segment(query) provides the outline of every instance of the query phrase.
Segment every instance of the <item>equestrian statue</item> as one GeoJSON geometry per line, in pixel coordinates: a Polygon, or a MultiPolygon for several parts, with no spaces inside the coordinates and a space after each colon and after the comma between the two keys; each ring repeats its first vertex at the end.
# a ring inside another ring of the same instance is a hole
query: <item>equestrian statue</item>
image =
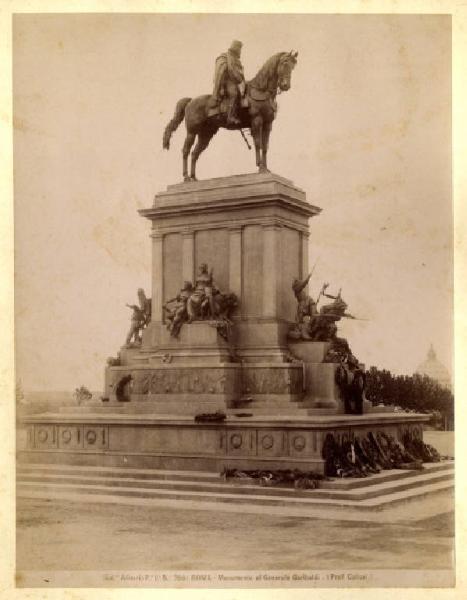
{"type": "Polygon", "coordinates": [[[196,98],[182,98],[176,105],[174,116],[165,128],[163,139],[163,149],[169,149],[171,136],[184,119],[187,133],[182,152],[183,158],[183,181],[196,181],[196,164],[201,153],[206,149],[212,138],[221,127],[231,130],[240,130],[243,136],[243,129],[249,129],[254,141],[256,157],[256,165],[260,172],[268,172],[267,163],[267,155],[270,133],[277,111],[276,97],[278,93],[289,90],[291,86],[291,73],[296,64],[298,52],[279,52],[270,57],[252,80],[245,83],[242,64],[240,59],[242,43],[234,40],[227,52],[222,54],[216,59],[213,94],[200,96],[196,98]],[[188,175],[188,157],[196,139],[196,144],[191,155],[191,169],[188,175]]]}

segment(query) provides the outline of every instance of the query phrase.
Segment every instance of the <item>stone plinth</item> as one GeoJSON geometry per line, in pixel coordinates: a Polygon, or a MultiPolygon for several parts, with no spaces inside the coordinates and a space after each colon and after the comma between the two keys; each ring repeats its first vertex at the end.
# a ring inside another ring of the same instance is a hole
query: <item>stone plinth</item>
{"type": "Polygon", "coordinates": [[[143,341],[143,350],[156,349],[159,343],[159,324],[163,319],[163,303],[176,296],[185,280],[194,281],[199,264],[206,263],[213,268],[216,284],[221,290],[235,293],[239,299],[239,306],[236,314],[235,341],[237,355],[245,361],[274,361],[283,362],[287,354],[287,334],[289,323],[294,320],[295,305],[290,286],[293,278],[306,276],[308,268],[308,219],[321,211],[306,202],[305,193],[283,177],[269,173],[234,176],[168,186],[168,190],[156,195],[153,207],[139,212],[152,221],[153,257],[152,323],[143,341]]]}
{"type": "Polygon", "coordinates": [[[324,412],[328,414],[341,413],[345,413],[344,404],[338,387],[335,380],[337,364],[333,363],[322,363],[330,344],[326,342],[298,341],[299,342],[289,342],[290,350],[293,356],[303,361],[305,374],[305,395],[303,403],[311,409],[317,409],[317,412],[324,412]]]}
{"type": "Polygon", "coordinates": [[[305,363],[306,376],[307,380],[307,398],[310,402],[309,406],[313,408],[322,409],[327,409],[327,413],[339,413],[343,414],[345,412],[343,403],[339,389],[335,381],[337,365],[334,363],[305,363]]]}
{"type": "Polygon", "coordinates": [[[152,367],[148,365],[135,365],[108,367],[106,377],[106,387],[107,407],[111,410],[113,405],[118,406],[127,405],[129,413],[147,412],[147,403],[153,404],[154,412],[169,414],[184,414],[193,415],[204,412],[225,411],[228,407],[233,406],[240,393],[241,385],[240,364],[206,364],[201,368],[197,363],[176,364],[162,364],[152,367]],[[118,392],[122,381],[128,386],[125,396],[118,392]]]}
{"type": "Polygon", "coordinates": [[[55,463],[87,465],[222,471],[224,467],[246,469],[297,469],[324,473],[324,461],[322,455],[323,442],[327,433],[348,437],[365,435],[369,432],[383,431],[400,440],[407,429],[414,430],[422,437],[423,424],[429,417],[425,415],[389,414],[350,416],[346,415],[279,418],[270,417],[242,418],[229,417],[224,423],[195,423],[191,417],[166,417],[146,415],[107,414],[48,415],[32,416],[24,419],[26,445],[18,449],[20,460],[24,462],[55,463]]]}
{"type": "Polygon", "coordinates": [[[97,405],[108,411],[117,409],[129,414],[149,413],[170,415],[177,414],[194,415],[205,412],[223,411],[240,406],[248,399],[248,408],[267,399],[280,403],[291,403],[302,399],[304,386],[302,365],[283,363],[224,363],[206,362],[202,365],[196,362],[152,363],[150,356],[146,364],[135,363],[107,368],[105,392],[106,402],[97,405]]]}
{"type": "Polygon", "coordinates": [[[289,340],[288,345],[293,356],[301,360],[306,363],[322,363],[330,346],[330,342],[300,341],[293,341],[289,340]]]}
{"type": "Polygon", "coordinates": [[[157,364],[164,361],[169,361],[173,363],[182,363],[187,362],[202,365],[209,363],[228,363],[232,361],[234,351],[232,344],[227,342],[218,332],[214,322],[200,321],[199,322],[187,323],[183,325],[178,337],[172,337],[164,324],[159,322],[154,323],[144,331],[141,357],[147,358],[151,364],[157,364]]]}

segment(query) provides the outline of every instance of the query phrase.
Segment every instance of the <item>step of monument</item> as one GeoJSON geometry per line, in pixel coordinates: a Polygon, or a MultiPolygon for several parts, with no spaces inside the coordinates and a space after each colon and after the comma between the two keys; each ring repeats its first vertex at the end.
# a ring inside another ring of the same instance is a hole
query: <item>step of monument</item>
{"type": "Polygon", "coordinates": [[[41,465],[25,465],[18,468],[18,489],[23,491],[32,490],[41,491],[54,489],[75,491],[104,490],[109,489],[118,495],[127,493],[131,496],[152,497],[159,491],[166,497],[168,493],[173,492],[172,500],[193,492],[196,498],[202,493],[222,495],[253,496],[257,495],[280,498],[284,500],[301,498],[318,500],[345,501],[362,501],[414,490],[422,495],[424,488],[438,484],[446,484],[446,489],[452,486],[453,469],[426,469],[422,471],[403,471],[398,478],[394,480],[394,473],[388,473],[389,477],[383,478],[383,473],[363,479],[362,486],[349,489],[344,487],[340,489],[322,487],[314,490],[304,490],[278,486],[263,487],[249,479],[229,479],[225,482],[220,479],[218,474],[201,472],[187,472],[115,468],[85,467],[52,467],[41,465]]]}
{"type": "Polygon", "coordinates": [[[240,404],[242,403],[236,403],[233,409],[238,410],[246,411],[250,409],[266,409],[274,413],[280,410],[293,411],[298,408],[302,410],[308,408],[299,402],[285,400],[272,402],[266,401],[253,401],[255,402],[240,404]]]}
{"type": "MultiPolygon", "coordinates": [[[[64,476],[118,478],[141,480],[148,480],[157,482],[161,480],[218,483],[221,477],[220,473],[207,471],[155,469],[143,469],[131,467],[98,466],[84,465],[73,465],[50,463],[18,463],[16,472],[18,479],[33,477],[41,477],[45,480],[50,476],[64,476]]],[[[363,478],[332,478],[320,481],[320,488],[331,490],[347,490],[370,486],[380,483],[405,479],[416,475],[425,476],[432,473],[452,471],[454,467],[454,460],[447,460],[436,463],[426,463],[422,471],[399,469],[383,470],[379,473],[363,478]]],[[[228,479],[229,482],[234,481],[236,485],[250,485],[252,481],[249,477],[241,478],[228,479]]]]}
{"type": "Polygon", "coordinates": [[[299,398],[293,398],[295,397],[287,398],[281,397],[277,398],[272,395],[270,397],[263,395],[263,396],[254,398],[250,400],[240,400],[242,399],[236,401],[236,406],[239,406],[243,408],[250,406],[267,407],[282,406],[280,407],[291,406],[301,406],[303,401],[299,398]]]}
{"type": "Polygon", "coordinates": [[[101,403],[101,404],[82,406],[63,406],[59,408],[58,412],[65,414],[72,414],[107,413],[111,412],[116,413],[125,413],[128,409],[123,405],[107,404],[101,403]]]}
{"type": "MultiPolygon", "coordinates": [[[[331,510],[346,515],[348,510],[357,511],[363,519],[365,514],[413,501],[419,502],[423,499],[435,494],[449,491],[452,487],[452,482],[438,482],[418,488],[392,492],[385,495],[361,500],[351,499],[333,499],[309,497],[301,497],[289,495],[274,496],[265,494],[263,489],[259,489],[257,494],[221,493],[214,491],[179,491],[156,489],[110,487],[101,485],[83,486],[74,484],[20,483],[17,487],[17,497],[56,499],[66,495],[69,499],[81,502],[84,501],[99,502],[102,496],[108,502],[109,496],[118,502],[122,498],[138,501],[142,499],[156,501],[164,500],[171,508],[180,508],[179,501],[188,501],[192,502],[191,509],[211,506],[214,511],[223,505],[242,507],[246,511],[251,507],[260,507],[264,510],[270,507],[279,507],[303,516],[311,516],[310,511],[323,508],[326,512],[331,510]]],[[[450,510],[447,504],[441,512],[450,510]]]]}
{"type": "Polygon", "coordinates": [[[382,470],[380,473],[374,474],[366,478],[333,478],[329,480],[321,482],[320,487],[324,489],[347,490],[364,487],[372,484],[403,479],[410,477],[415,473],[425,474],[443,472],[451,472],[454,467],[454,461],[449,460],[436,463],[424,463],[423,470],[419,471],[407,469],[396,469],[382,470]]]}
{"type": "Polygon", "coordinates": [[[296,415],[307,416],[307,411],[305,408],[292,404],[290,404],[284,407],[256,407],[256,405],[251,405],[239,408],[230,408],[226,410],[227,414],[235,415],[237,413],[248,414],[254,416],[258,415],[259,416],[265,415],[266,416],[283,416],[296,415]]]}
{"type": "Polygon", "coordinates": [[[252,415],[269,415],[284,416],[293,415],[310,416],[335,414],[337,410],[330,412],[330,408],[313,408],[299,402],[280,405],[272,405],[265,403],[254,402],[244,406],[228,409],[228,413],[233,414],[231,413],[239,412],[248,413],[252,415]]]}
{"type": "MultiPolygon", "coordinates": [[[[221,402],[206,402],[192,401],[190,402],[178,401],[176,402],[160,402],[142,403],[120,406],[114,404],[106,406],[92,408],[92,412],[100,414],[104,413],[131,414],[137,413],[154,414],[197,414],[203,412],[214,412],[218,410],[225,412],[250,412],[255,414],[274,415],[287,415],[298,414],[307,415],[307,408],[291,401],[280,401],[276,404],[268,403],[250,403],[232,408],[226,409],[225,405],[221,402]]],[[[72,407],[66,407],[66,410],[60,411],[69,414],[88,414],[90,411],[77,406],[78,410],[72,410],[72,407]]]]}
{"type": "MultiPolygon", "coordinates": [[[[201,413],[210,413],[218,411],[225,411],[225,405],[222,401],[218,402],[202,402],[194,400],[195,401],[181,401],[167,402],[169,401],[153,402],[123,403],[121,405],[111,404],[92,407],[92,414],[147,414],[170,415],[195,415],[201,413]]],[[[60,413],[71,415],[80,415],[84,414],[89,415],[91,410],[87,407],[81,406],[79,407],[62,407],[60,413]]]]}
{"type": "Polygon", "coordinates": [[[196,481],[217,482],[220,477],[219,473],[204,471],[193,471],[157,469],[143,469],[124,467],[116,467],[94,466],[90,465],[82,466],[53,464],[25,463],[23,464],[18,464],[16,469],[17,477],[42,475],[45,478],[51,475],[98,476],[106,477],[125,478],[131,478],[145,480],[153,480],[157,481],[162,480],[196,481]]]}
{"type": "Polygon", "coordinates": [[[226,502],[217,502],[179,499],[175,501],[170,499],[160,498],[145,498],[118,496],[103,493],[98,496],[83,492],[77,493],[62,491],[56,491],[52,497],[48,491],[42,492],[29,490],[23,494],[25,498],[49,502],[76,502],[80,503],[121,505],[132,507],[155,507],[168,508],[174,510],[188,510],[245,514],[258,514],[279,517],[291,517],[339,520],[343,521],[388,523],[418,521],[439,515],[452,512],[454,503],[452,488],[433,490],[422,497],[414,497],[407,492],[402,492],[403,497],[392,503],[377,510],[371,509],[363,511],[347,507],[319,506],[310,506],[305,509],[292,506],[266,506],[262,504],[226,502]]]}
{"type": "Polygon", "coordinates": [[[322,489],[306,490],[277,486],[263,487],[253,482],[241,485],[237,484],[235,479],[214,482],[178,481],[169,479],[157,481],[123,477],[86,476],[74,475],[22,475],[18,481],[22,484],[46,484],[79,486],[84,489],[94,485],[116,488],[147,490],[162,490],[199,492],[234,493],[244,495],[254,495],[260,492],[265,495],[270,496],[313,498],[323,498],[335,500],[363,500],[380,496],[387,493],[393,493],[452,479],[454,475],[454,471],[432,473],[424,476],[416,475],[401,480],[380,482],[366,487],[339,491],[322,489]]]}

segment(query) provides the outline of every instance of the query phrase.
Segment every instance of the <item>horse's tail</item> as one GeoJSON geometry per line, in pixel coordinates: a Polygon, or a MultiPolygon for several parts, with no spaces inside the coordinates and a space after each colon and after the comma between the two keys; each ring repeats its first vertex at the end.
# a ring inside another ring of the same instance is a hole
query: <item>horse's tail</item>
{"type": "Polygon", "coordinates": [[[172,134],[178,127],[182,121],[185,115],[185,110],[188,103],[190,102],[191,98],[183,98],[177,102],[175,110],[174,116],[165,128],[163,138],[163,149],[169,149],[170,145],[170,139],[172,134]]]}

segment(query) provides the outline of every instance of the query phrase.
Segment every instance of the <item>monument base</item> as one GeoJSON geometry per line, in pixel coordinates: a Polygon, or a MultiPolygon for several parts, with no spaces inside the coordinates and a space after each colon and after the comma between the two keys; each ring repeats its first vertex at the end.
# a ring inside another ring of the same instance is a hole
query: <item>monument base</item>
{"type": "MultiPolygon", "coordinates": [[[[322,342],[288,340],[297,309],[291,282],[301,280],[308,274],[308,221],[321,210],[307,203],[304,192],[282,177],[270,173],[235,176],[171,186],[155,197],[152,207],[139,212],[152,223],[152,298],[151,319],[143,330],[141,342],[122,348],[118,357],[108,359],[103,401],[54,413],[25,417],[26,441],[19,454],[23,461],[108,466],[221,471],[225,468],[256,469],[295,469],[324,472],[323,446],[326,436],[361,436],[382,431],[401,441],[405,429],[417,429],[417,436],[422,437],[422,424],[430,417],[423,415],[371,412],[361,415],[346,415],[342,395],[336,384],[336,364],[324,362],[329,345],[322,342]],[[219,321],[184,321],[177,337],[172,337],[163,321],[173,300],[190,290],[190,282],[211,297],[214,288],[236,305],[233,313],[212,310],[210,314],[218,314],[219,321]],[[225,421],[205,421],[217,412],[225,413],[225,421]]],[[[349,403],[348,409],[361,410],[363,387],[355,409],[349,403]]]]}
{"type": "Polygon", "coordinates": [[[294,469],[324,473],[324,461],[322,455],[323,442],[328,433],[338,436],[362,436],[372,432],[382,431],[401,441],[406,430],[415,430],[419,436],[423,437],[423,423],[428,421],[428,415],[388,413],[360,415],[319,415],[304,417],[240,417],[230,416],[223,422],[196,423],[192,417],[142,414],[68,414],[54,413],[27,417],[23,420],[26,431],[24,446],[18,449],[20,462],[107,466],[119,466],[139,468],[198,470],[221,472],[225,468],[252,469],[294,469]]]}
{"type": "Polygon", "coordinates": [[[172,337],[164,322],[151,322],[143,334],[143,344],[139,355],[127,364],[135,363],[135,359],[140,362],[146,361],[154,365],[167,362],[174,363],[195,363],[201,366],[207,363],[230,363],[234,357],[234,352],[232,346],[218,334],[215,321],[199,321],[191,323],[185,323],[181,329],[178,337],[172,337]]]}

